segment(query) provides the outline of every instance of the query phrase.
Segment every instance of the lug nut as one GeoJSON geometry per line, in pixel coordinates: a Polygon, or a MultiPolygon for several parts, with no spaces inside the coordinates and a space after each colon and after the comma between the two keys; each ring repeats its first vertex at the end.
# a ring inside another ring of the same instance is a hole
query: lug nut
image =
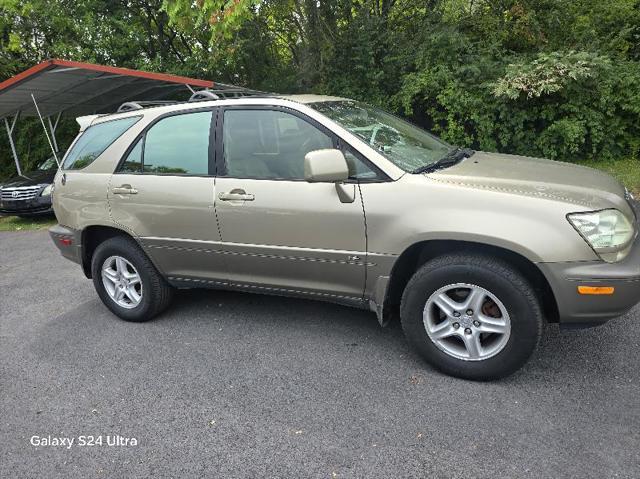
{"type": "Polygon", "coordinates": [[[460,326],[460,324],[456,322],[454,324],[453,322],[453,327],[454,329],[458,329],[460,326]]]}
{"type": "Polygon", "coordinates": [[[472,316],[473,314],[473,310],[469,309],[466,312],[466,313],[468,316],[472,316]]]}
{"type": "Polygon", "coordinates": [[[464,334],[471,334],[472,332],[470,328],[465,328],[464,332],[466,333],[464,334]]]}
{"type": "Polygon", "coordinates": [[[481,321],[475,320],[474,319],[474,323],[473,321],[474,326],[479,327],[481,323],[479,322],[481,321]]]}
{"type": "Polygon", "coordinates": [[[458,311],[454,311],[456,312],[453,312],[453,316],[456,317],[460,317],[460,313],[458,311]]]}

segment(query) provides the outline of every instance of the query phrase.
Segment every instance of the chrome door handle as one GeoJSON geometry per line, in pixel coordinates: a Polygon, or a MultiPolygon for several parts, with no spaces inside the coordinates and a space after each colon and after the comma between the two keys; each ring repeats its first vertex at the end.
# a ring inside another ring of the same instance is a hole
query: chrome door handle
{"type": "Polygon", "coordinates": [[[248,194],[241,190],[233,190],[230,192],[223,192],[218,195],[218,198],[222,201],[254,201],[255,197],[253,194],[248,194]]]}
{"type": "Polygon", "coordinates": [[[138,190],[134,188],[133,188],[129,185],[121,185],[120,187],[116,187],[112,188],[112,192],[115,194],[122,194],[120,195],[127,194],[137,194],[138,190]]]}

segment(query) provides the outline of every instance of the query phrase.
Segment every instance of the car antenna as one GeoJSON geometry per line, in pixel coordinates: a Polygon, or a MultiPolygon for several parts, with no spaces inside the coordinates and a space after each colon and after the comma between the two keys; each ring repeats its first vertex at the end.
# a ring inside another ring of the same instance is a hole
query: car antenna
{"type": "Polygon", "coordinates": [[[52,142],[41,114],[35,98],[33,94],[31,92],[31,96],[42,125],[49,144],[51,149],[53,153],[54,158],[58,166],[58,168],[60,167],[60,163],[58,159],[57,154],[53,146],[52,142]]]}

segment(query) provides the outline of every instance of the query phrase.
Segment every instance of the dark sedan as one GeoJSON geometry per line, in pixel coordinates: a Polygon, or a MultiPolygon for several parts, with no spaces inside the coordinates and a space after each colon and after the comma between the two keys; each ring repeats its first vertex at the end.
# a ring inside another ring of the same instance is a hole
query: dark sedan
{"type": "Polygon", "coordinates": [[[57,165],[54,158],[49,158],[36,169],[26,173],[21,177],[14,177],[0,185],[0,214],[12,215],[24,217],[53,214],[51,202],[52,183],[57,170],[57,165]]]}

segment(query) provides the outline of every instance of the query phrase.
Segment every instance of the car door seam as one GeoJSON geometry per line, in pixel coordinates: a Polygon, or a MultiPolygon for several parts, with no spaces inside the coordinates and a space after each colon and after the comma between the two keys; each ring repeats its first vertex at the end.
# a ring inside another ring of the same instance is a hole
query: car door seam
{"type": "MultiPolygon", "coordinates": [[[[361,205],[363,216],[364,227],[365,249],[365,261],[364,280],[362,288],[362,299],[364,300],[365,296],[368,276],[369,262],[369,256],[368,235],[366,214],[365,209],[363,197],[359,182],[358,181],[357,186],[361,201],[361,205]]],[[[370,266],[375,266],[374,264],[370,266]]]]}

